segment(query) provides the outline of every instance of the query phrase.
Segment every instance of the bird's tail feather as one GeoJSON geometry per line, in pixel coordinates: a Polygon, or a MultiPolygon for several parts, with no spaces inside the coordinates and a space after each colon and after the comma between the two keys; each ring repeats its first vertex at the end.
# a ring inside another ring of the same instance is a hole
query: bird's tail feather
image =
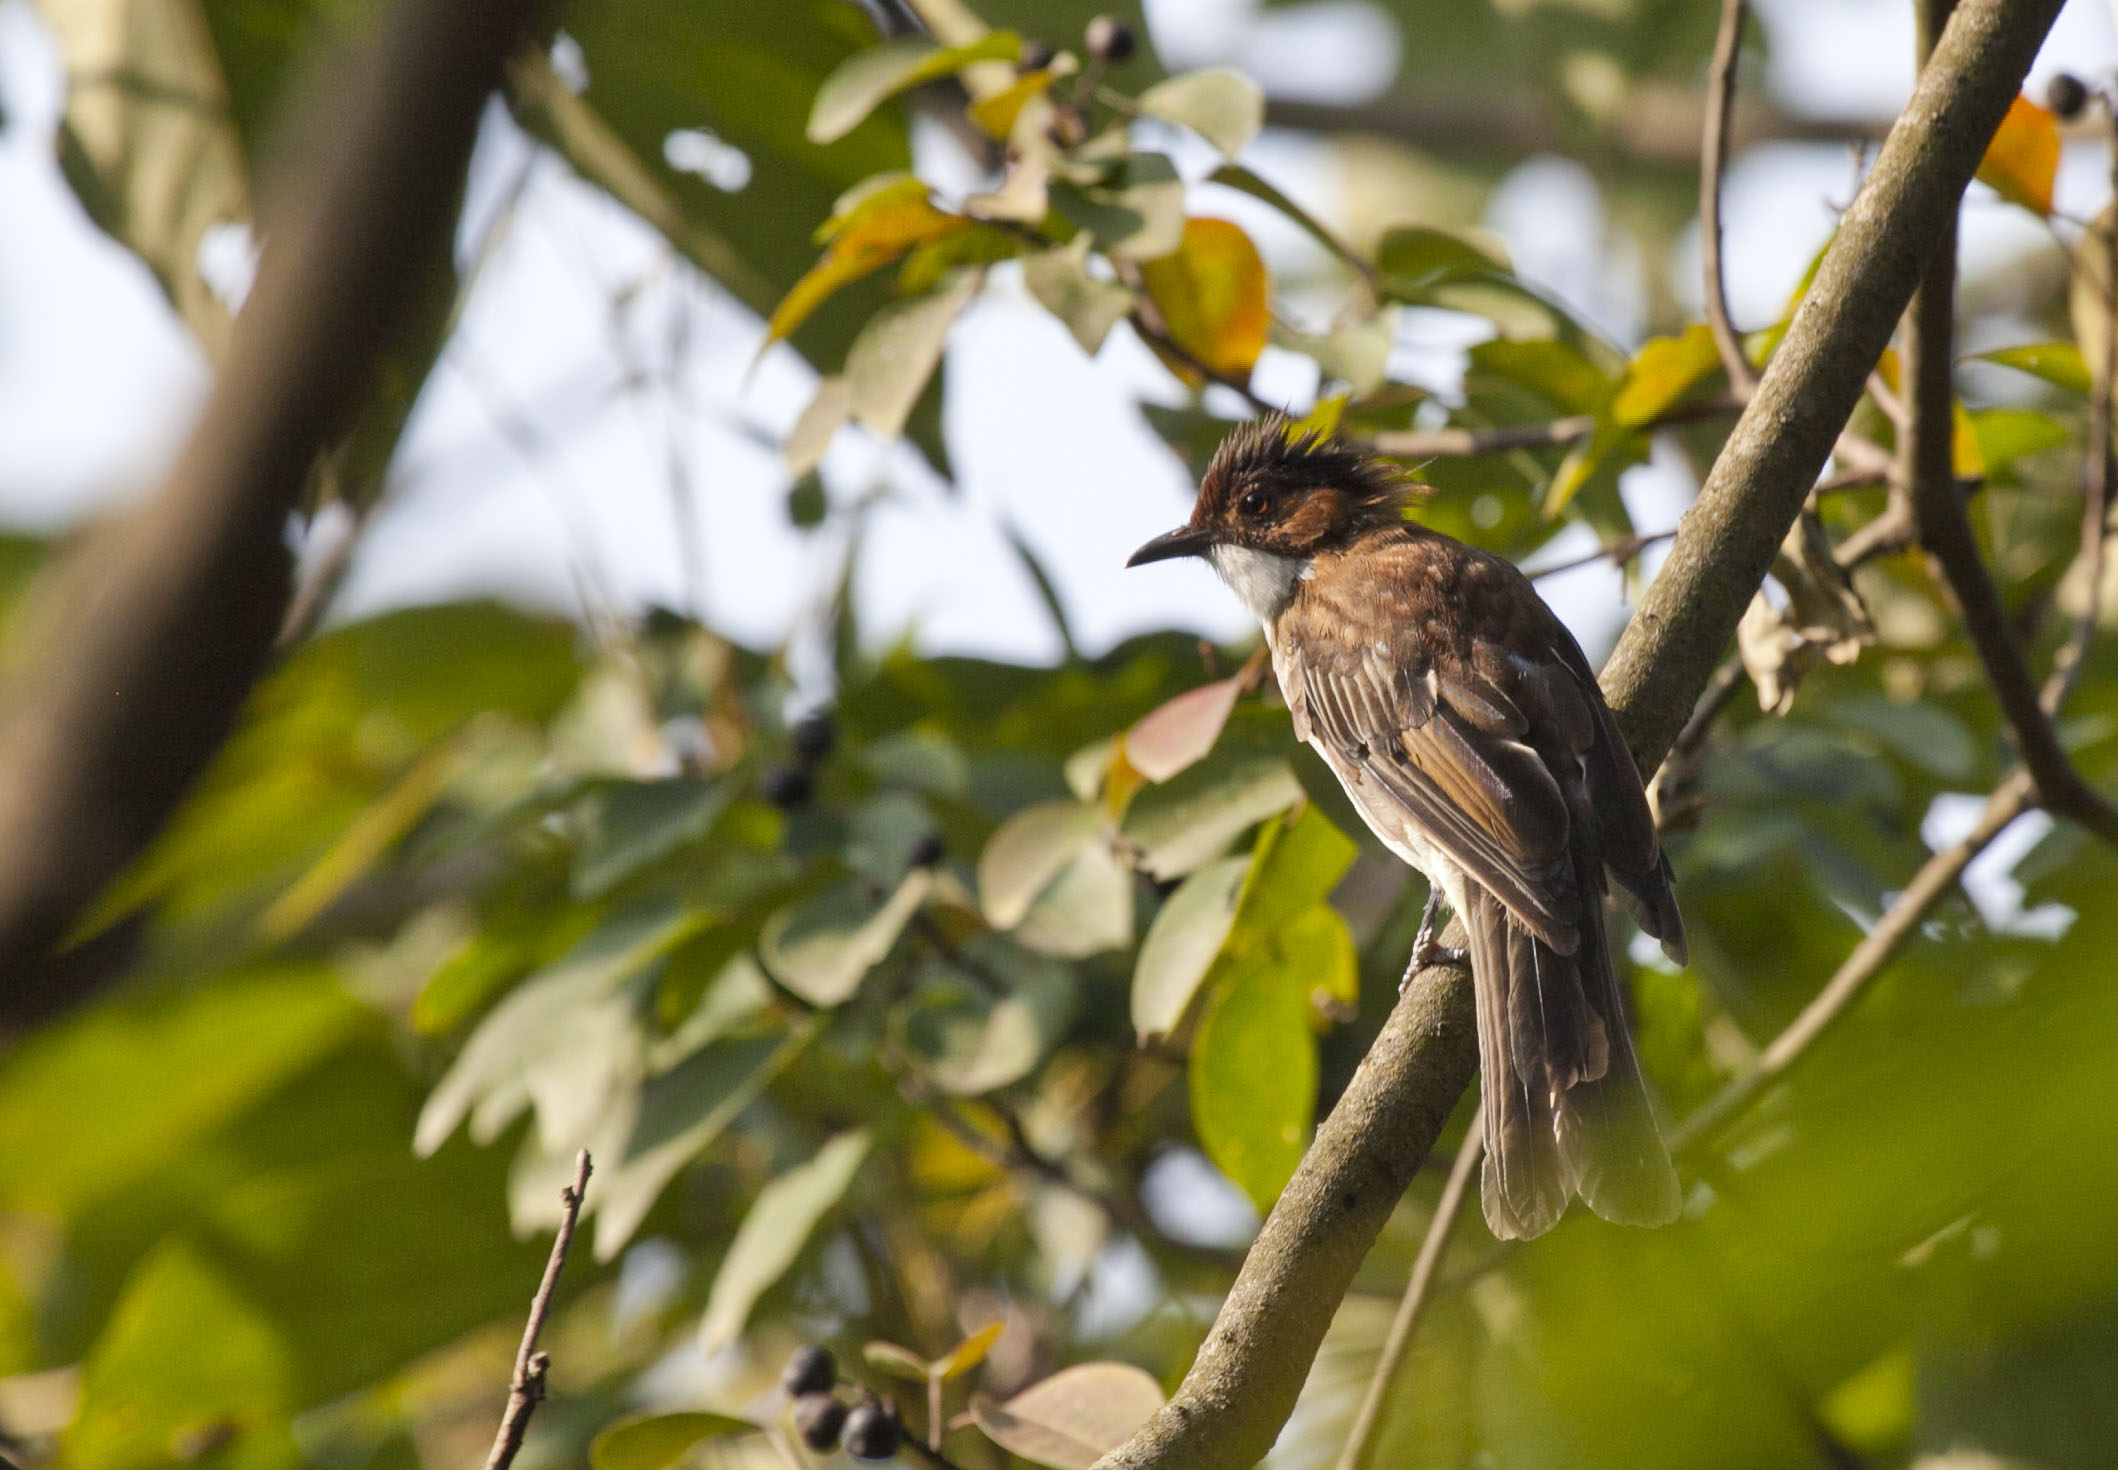
{"type": "Polygon", "coordinates": [[[1562,955],[1515,924],[1497,898],[1468,884],[1464,920],[1469,935],[1477,1005],[1486,1148],[1482,1194],[1487,1223],[1498,1238],[1528,1238],[1549,1229],[1577,1194],[1600,1216],[1621,1223],[1651,1225],[1673,1220],[1680,1205],[1676,1180],[1639,1071],[1597,901],[1591,897],[1576,954],[1562,955]]]}

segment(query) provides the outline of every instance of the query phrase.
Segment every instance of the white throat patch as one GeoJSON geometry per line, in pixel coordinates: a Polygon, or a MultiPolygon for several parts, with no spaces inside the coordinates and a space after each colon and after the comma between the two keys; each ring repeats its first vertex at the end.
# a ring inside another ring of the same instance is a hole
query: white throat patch
{"type": "Polygon", "coordinates": [[[1249,611],[1268,626],[1284,610],[1310,565],[1306,559],[1223,543],[1212,547],[1208,554],[1213,567],[1249,611]]]}

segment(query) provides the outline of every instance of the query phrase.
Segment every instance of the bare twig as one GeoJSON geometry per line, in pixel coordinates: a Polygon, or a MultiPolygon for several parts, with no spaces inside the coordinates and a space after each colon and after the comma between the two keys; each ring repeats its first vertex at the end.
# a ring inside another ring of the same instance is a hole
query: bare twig
{"type": "MultiPolygon", "coordinates": [[[[1719,664],[1737,622],[1798,514],[1917,280],[1940,221],[1951,215],[2059,9],[2060,0],[1965,0],[1841,224],[1789,328],[1604,674],[1603,684],[1638,766],[1655,769],[1719,664]]],[[[1098,1463],[1106,1470],[1211,1470],[1254,1463],[1268,1451],[1293,1407],[1322,1338],[1364,1255],[1477,1068],[1468,969],[1450,964],[1424,967],[1411,982],[1268,1217],[1180,1389],[1132,1439],[1098,1463]]],[[[1463,943],[1461,925],[1452,925],[1444,943],[1463,943]]]]}
{"type": "Polygon", "coordinates": [[[1411,1274],[1338,1463],[1338,1470],[1360,1470],[1380,1419],[1384,1400],[1419,1322],[1456,1220],[1460,1215],[1482,1152],[1482,1105],[1473,1114],[1412,1267],[1411,1274]]]}
{"type": "Polygon", "coordinates": [[[1259,413],[1280,412],[1284,405],[1275,405],[1254,391],[1247,379],[1225,373],[1209,365],[1180,343],[1147,313],[1143,296],[1143,306],[1134,310],[1128,319],[1135,332],[1144,340],[1208,381],[1236,392],[1259,413]]]}
{"type": "Polygon", "coordinates": [[[1889,506],[1846,537],[1835,550],[1834,556],[1839,565],[1850,571],[1879,556],[1907,550],[1917,542],[1918,528],[1909,503],[1894,497],[1889,506]]]}
{"type": "Polygon", "coordinates": [[[1525,576],[1534,581],[1560,574],[1608,559],[1614,566],[1623,567],[1649,547],[1674,538],[1677,532],[1672,529],[1660,532],[1636,534],[1621,538],[1595,550],[1549,565],[1525,570],[1525,576]]]}
{"type": "MultiPolygon", "coordinates": [[[[2019,753],[2037,786],[2039,803],[2055,814],[2066,817],[2118,846],[2118,812],[2076,770],[2059,740],[1998,591],[1983,560],[1953,469],[1953,299],[1956,264],[1956,220],[1953,212],[1936,224],[1935,249],[1906,315],[1903,345],[1906,423],[1904,461],[1921,543],[1934,559],[1953,595],[2019,753]]],[[[1954,0],[1920,0],[1923,39],[1939,33],[1954,0]]]]}
{"type": "MultiPolygon", "coordinates": [[[[1365,442],[1378,453],[1401,459],[1464,458],[1506,451],[1562,448],[1589,437],[1598,426],[1594,415],[1573,415],[1539,423],[1481,428],[1451,426],[1430,430],[1387,431],[1370,436],[1365,442]]],[[[1732,400],[1715,399],[1679,405],[1641,426],[1642,431],[1731,415],[1741,407],[1732,400]]]]}
{"type": "MultiPolygon", "coordinates": [[[[1527,94],[1509,89],[1398,89],[1377,102],[1353,105],[1274,98],[1268,103],[1267,125],[1329,133],[1364,133],[1394,137],[1427,148],[1515,161],[1535,153],[1554,152],[1607,161],[1613,152],[1637,162],[1675,169],[1695,167],[1707,99],[1698,89],[1636,81],[1610,127],[1596,134],[1592,152],[1584,152],[1585,138],[1527,94]]],[[[1861,118],[1799,118],[1774,108],[1759,99],[1744,98],[1737,106],[1730,131],[1736,148],[1774,140],[1868,144],[1883,135],[1888,120],[1861,118]]]]}
{"type": "Polygon", "coordinates": [[[536,1347],[570,1246],[592,1168],[589,1152],[582,1150],[578,1155],[572,1183],[561,1191],[562,1212],[550,1256],[532,1303],[515,1362],[507,1405],[485,1470],[507,1470],[520,1449],[532,1413],[544,1397],[550,1357],[536,1347]]]}
{"type": "MultiPolygon", "coordinates": [[[[2118,390],[2118,218],[2100,235],[2103,248],[2103,350],[2091,367],[2091,393],[2084,479],[2084,500],[2079,558],[2085,582],[2084,605],[2059,651],[2039,703],[2048,717],[2057,713],[2082,675],[2099,614],[2113,491],[2113,393],[2118,390]]],[[[2107,109],[2111,178],[2114,190],[2118,190],[2118,112],[2107,109]]],[[[2090,240],[2099,237],[2092,226],[2090,240]]]]}
{"type": "Polygon", "coordinates": [[[1722,177],[1728,158],[1736,95],[1735,78],[1748,7],[1745,0],[1724,0],[1709,76],[1701,164],[1700,207],[1705,309],[1733,398],[1747,402],[1759,380],[1730,317],[1722,252],[1723,228],[1721,212],[1722,177]]]}
{"type": "Polygon", "coordinates": [[[1990,795],[1974,827],[1961,841],[1930,856],[1887,910],[1794,1021],[1775,1037],[1751,1068],[1735,1078],[1680,1126],[1671,1140],[1673,1151],[1688,1150],[1709,1141],[1770,1085],[1781,1078],[1865,990],[1918,928],[1936,903],[1955,887],[1967,866],[2016,818],[2034,806],[2034,789],[2026,772],[2019,766],[1990,795]]]}

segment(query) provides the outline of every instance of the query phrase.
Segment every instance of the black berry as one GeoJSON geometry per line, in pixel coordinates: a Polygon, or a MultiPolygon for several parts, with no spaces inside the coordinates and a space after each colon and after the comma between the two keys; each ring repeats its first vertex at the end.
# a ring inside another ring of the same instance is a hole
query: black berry
{"type": "Polygon", "coordinates": [[[1089,21],[1085,31],[1085,44],[1091,55],[1108,64],[1121,64],[1133,56],[1136,48],[1136,40],[1130,28],[1112,16],[1100,15],[1089,21]]]}
{"type": "Polygon", "coordinates": [[[828,1452],[836,1445],[848,1418],[847,1407],[828,1392],[808,1392],[798,1397],[794,1403],[793,1416],[798,1432],[805,1445],[818,1452],[828,1452]]]}
{"type": "Polygon", "coordinates": [[[828,1394],[837,1384],[837,1370],[833,1355],[823,1347],[812,1345],[800,1348],[791,1355],[783,1371],[781,1383],[787,1394],[798,1397],[815,1394],[828,1394]]]}
{"type": "Polygon", "coordinates": [[[894,1416],[878,1404],[866,1403],[854,1407],[845,1420],[840,1440],[841,1447],[855,1459],[866,1461],[885,1461],[896,1455],[901,1439],[901,1430],[894,1416]]]}
{"type": "Polygon", "coordinates": [[[789,731],[790,744],[797,758],[806,764],[814,764],[824,759],[835,746],[837,735],[835,720],[826,712],[817,712],[799,719],[789,731]]]}
{"type": "Polygon", "coordinates": [[[1017,65],[1021,72],[1040,70],[1050,65],[1054,58],[1053,47],[1042,41],[1032,39],[1021,42],[1017,65]]]}
{"type": "Polygon", "coordinates": [[[2079,116],[2089,101],[2088,87],[2078,78],[2069,74],[2061,73],[2053,76],[2047,84],[2046,101],[2049,108],[2062,121],[2071,121],[2079,116]]]}
{"type": "Polygon", "coordinates": [[[921,836],[912,848],[908,856],[909,865],[914,868],[931,868],[940,863],[946,854],[945,844],[938,833],[930,831],[921,836]]]}
{"type": "Polygon", "coordinates": [[[806,804],[813,792],[813,782],[807,770],[797,766],[778,766],[768,771],[763,778],[762,791],[767,800],[782,810],[794,810],[806,804]]]}

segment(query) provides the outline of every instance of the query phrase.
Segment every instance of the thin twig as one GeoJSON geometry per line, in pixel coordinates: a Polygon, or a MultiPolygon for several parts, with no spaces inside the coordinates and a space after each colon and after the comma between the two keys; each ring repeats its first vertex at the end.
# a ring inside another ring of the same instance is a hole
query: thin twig
{"type": "Polygon", "coordinates": [[[1268,414],[1281,411],[1283,405],[1275,405],[1256,393],[1247,380],[1223,372],[1206,363],[1160,326],[1151,321],[1142,309],[1136,309],[1128,319],[1135,332],[1144,340],[1210,382],[1227,388],[1239,394],[1257,411],[1268,414]]]}
{"type": "Polygon", "coordinates": [[[1482,1154],[1483,1104],[1473,1113],[1415,1261],[1409,1279],[1338,1464],[1338,1470],[1359,1470],[1381,1417],[1384,1399],[1420,1320],[1442,1257],[1469,1192],[1469,1186],[1482,1154]]]}
{"type": "MultiPolygon", "coordinates": [[[[1965,0],[1861,186],[1749,405],[1708,474],[1670,555],[1603,671],[1601,684],[1639,768],[1658,766],[1720,662],[1744,609],[1794,523],[1904,306],[1941,218],[1951,215],[2060,8],[2060,0],[1965,0]]],[[[1131,1439],[1098,1462],[1102,1470],[1223,1470],[1263,1459],[1294,1408],[1319,1346],[1362,1260],[1477,1069],[1474,1009],[1466,966],[1431,965],[1414,976],[1271,1211],[1176,1393],[1131,1439]]],[[[1443,941],[1462,944],[1460,924],[1443,941]]]]}
{"type": "Polygon", "coordinates": [[[543,1277],[532,1301],[526,1326],[516,1357],[507,1406],[485,1470],[506,1470],[519,1451],[532,1413],[544,1396],[550,1357],[536,1348],[576,1225],[592,1167],[589,1153],[583,1149],[578,1155],[572,1183],[561,1191],[562,1213],[543,1277]]]}
{"type": "MultiPolygon", "coordinates": [[[[1590,436],[1598,425],[1595,415],[1567,416],[1538,423],[1481,428],[1451,426],[1430,430],[1386,431],[1370,436],[1365,442],[1378,453],[1405,459],[1462,458],[1506,451],[1563,448],[1590,436]]],[[[1641,431],[1733,415],[1742,407],[1731,399],[1712,399],[1677,406],[1638,427],[1641,431]]]]}
{"type": "Polygon", "coordinates": [[[1664,531],[1626,536],[1587,553],[1554,564],[1526,570],[1524,574],[1529,580],[1536,581],[1608,559],[1617,567],[1622,567],[1637,557],[1649,547],[1674,538],[1678,532],[1674,528],[1664,531]]]}
{"type": "MultiPolygon", "coordinates": [[[[2085,581],[2084,604],[2064,644],[2059,650],[2039,703],[2048,717],[2057,714],[2084,671],[2088,649],[2098,620],[2113,491],[2112,396],[2118,389],[2118,219],[2101,233],[2104,250],[2103,311],[2103,351],[2093,365],[2086,456],[2080,559],[2085,581]]],[[[2118,112],[2106,100],[2111,149],[2110,169],[2113,189],[2118,192],[2118,112]]]]}
{"type": "Polygon", "coordinates": [[[1701,153],[1700,213],[1705,305],[1710,327],[1727,377],[1732,398],[1747,402],[1759,381],[1729,314],[1722,249],[1721,183],[1729,152],[1735,101],[1735,77],[1748,6],[1744,0],[1724,0],[1709,76],[1705,113],[1705,135],[1701,153]]]}
{"type": "Polygon", "coordinates": [[[1918,929],[1934,905],[1955,887],[1965,869],[2008,825],[2034,805],[2034,788],[2025,770],[2018,766],[1990,795],[1973,830],[1959,842],[1930,856],[1887,910],[1795,1020],[1774,1038],[1751,1068],[1733,1079],[1679,1127],[1671,1140],[1672,1152],[1684,1152],[1708,1141],[1770,1085],[1780,1079],[1850,1006],[1918,929]]]}
{"type": "Polygon", "coordinates": [[[1850,571],[1881,555],[1907,550],[1917,542],[1917,526],[1909,505],[1894,498],[1890,506],[1848,535],[1835,550],[1834,558],[1841,567],[1850,571]]]}

